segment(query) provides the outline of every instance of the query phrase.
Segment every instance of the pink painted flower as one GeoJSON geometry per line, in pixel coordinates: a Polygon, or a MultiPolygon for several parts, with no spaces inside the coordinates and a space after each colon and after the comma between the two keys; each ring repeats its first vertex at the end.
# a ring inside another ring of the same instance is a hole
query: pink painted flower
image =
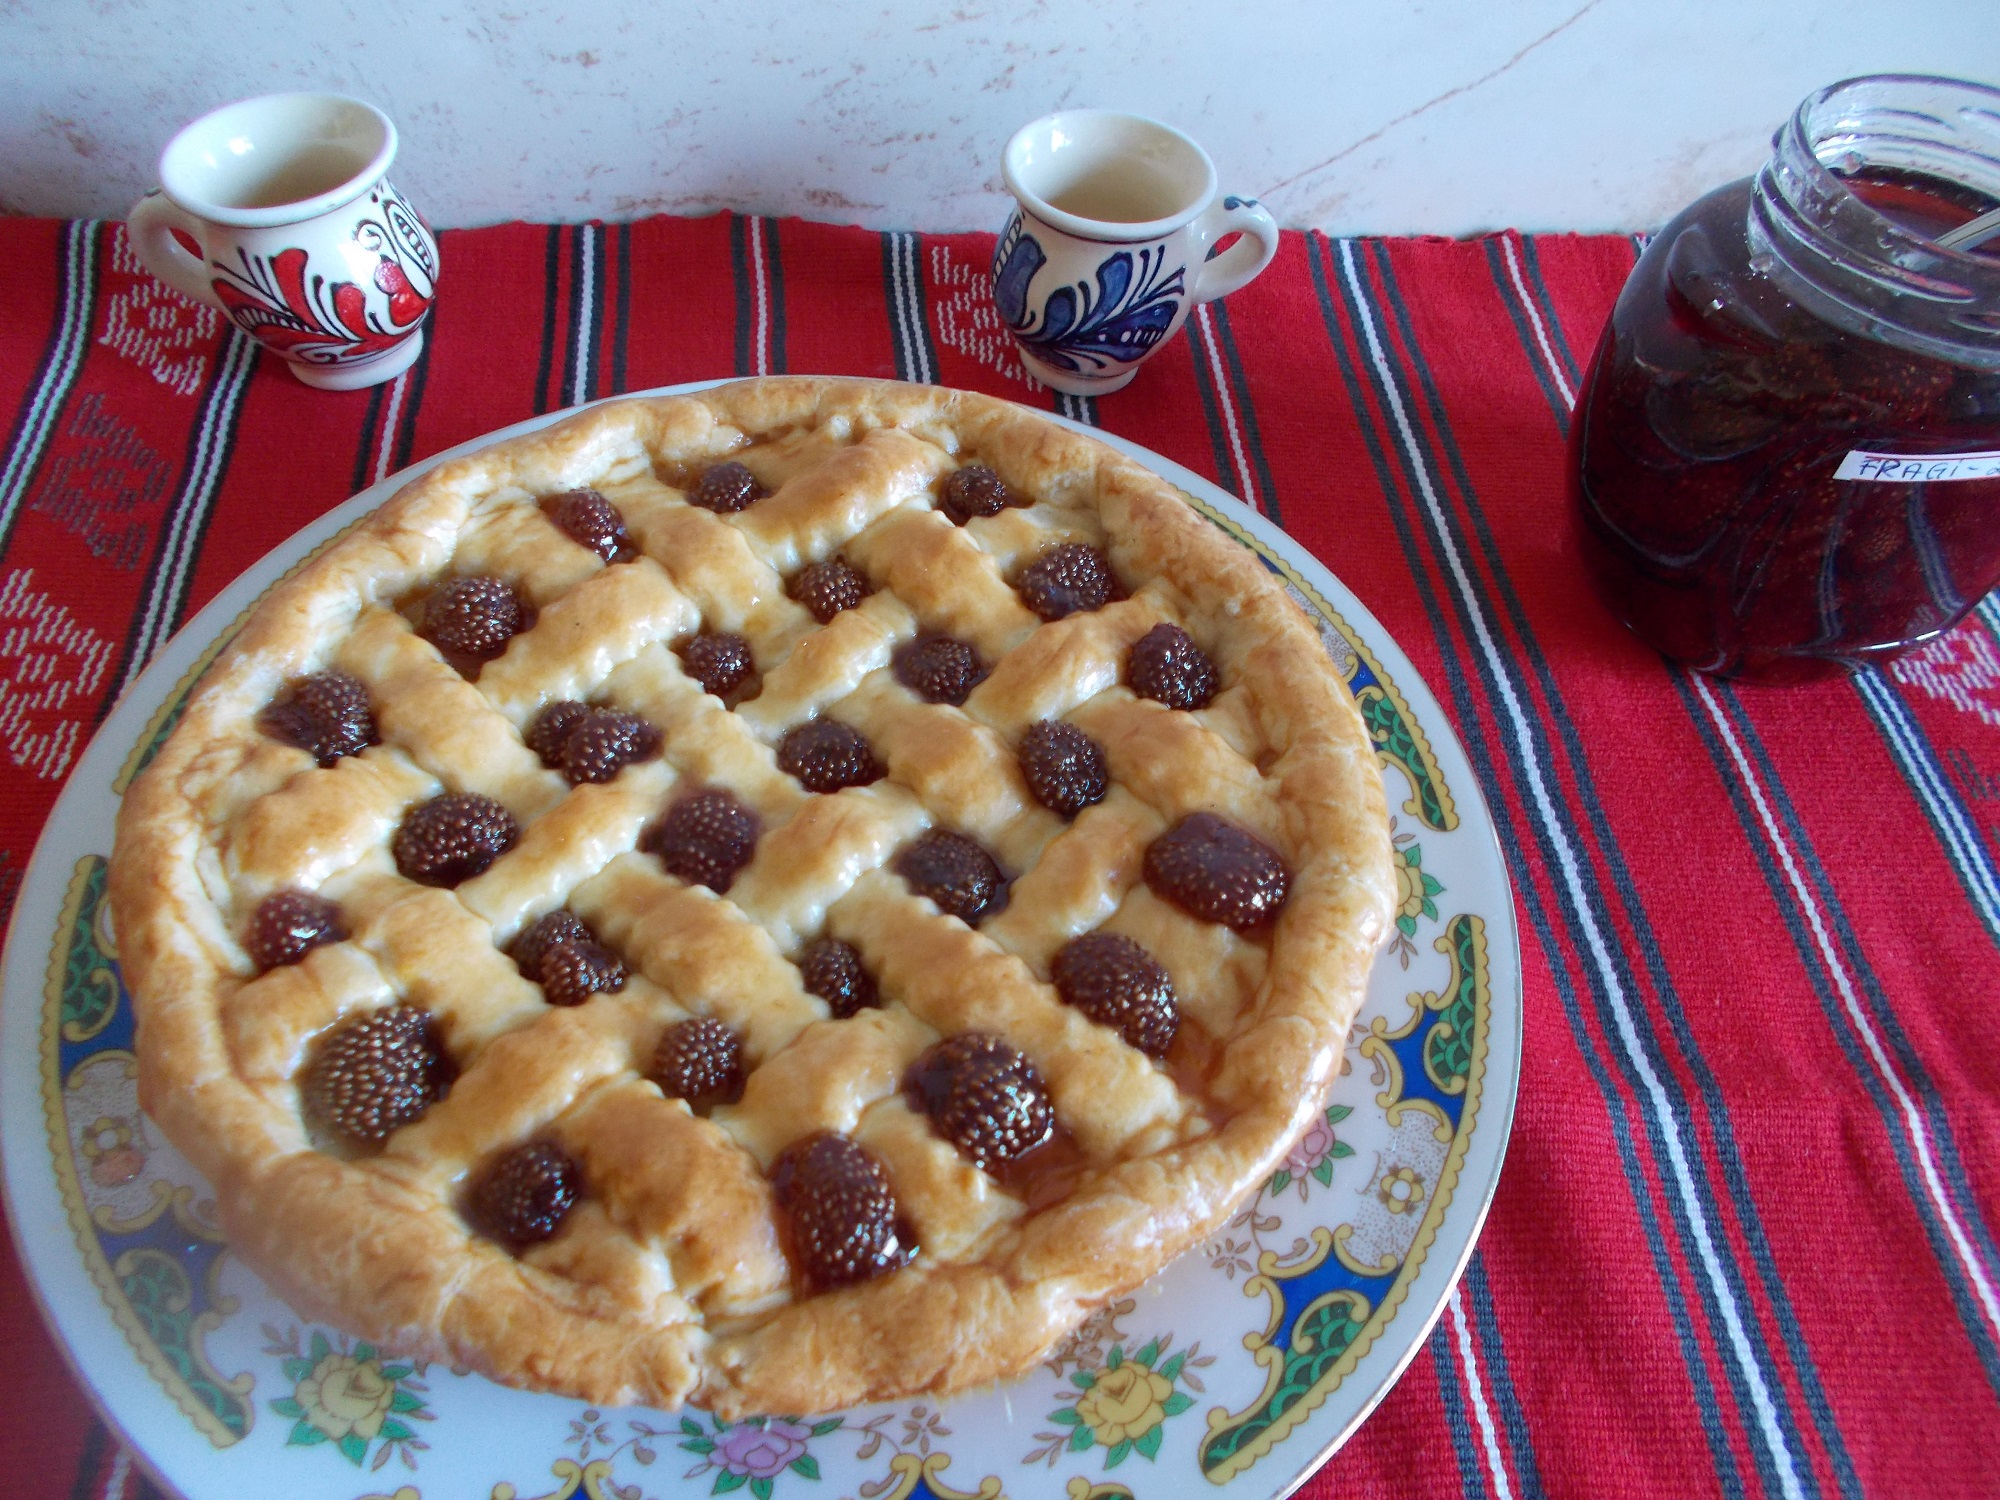
{"type": "Polygon", "coordinates": [[[1334,1131],[1323,1117],[1315,1117],[1312,1123],[1297,1141],[1283,1163],[1283,1169],[1295,1179],[1304,1177],[1331,1153],[1336,1142],[1334,1131]]]}
{"type": "Polygon", "coordinates": [[[811,1436],[811,1427],[779,1419],[769,1419],[761,1426],[746,1424],[735,1426],[722,1433],[713,1457],[728,1471],[760,1479],[775,1476],[807,1452],[805,1439],[811,1436]]]}

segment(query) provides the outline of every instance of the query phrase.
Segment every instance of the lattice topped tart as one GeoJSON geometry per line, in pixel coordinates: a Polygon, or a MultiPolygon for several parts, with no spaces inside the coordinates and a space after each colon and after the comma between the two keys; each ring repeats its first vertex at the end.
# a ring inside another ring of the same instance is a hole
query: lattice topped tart
{"type": "Polygon", "coordinates": [[[966,393],[878,382],[771,378],[684,397],[611,403],[432,470],[267,596],[219,658],[121,811],[111,889],[148,1110],[214,1186],[232,1246],[296,1306],[387,1344],[590,1401],[801,1413],[1005,1376],[1223,1222],[1319,1108],[1392,906],[1386,819],[1372,745],[1310,626],[1267,571],[1140,465],[1017,407],[966,393]]]}

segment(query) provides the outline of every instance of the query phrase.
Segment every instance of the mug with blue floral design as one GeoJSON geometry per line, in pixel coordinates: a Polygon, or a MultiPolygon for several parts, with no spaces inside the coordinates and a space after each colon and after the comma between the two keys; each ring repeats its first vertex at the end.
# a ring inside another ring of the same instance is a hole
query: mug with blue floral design
{"type": "Polygon", "coordinates": [[[1178,130],[1141,116],[1104,109],[1060,111],[1026,125],[1009,140],[1003,156],[1003,179],[1018,203],[997,243],[992,269],[995,303],[1031,375],[1060,392],[1088,396],[1118,391],[1181,326],[1194,304],[1219,298],[1244,286],[1267,266],[1278,249],[1278,226],[1255,199],[1217,195],[1217,171],[1202,148],[1178,130]],[[1233,235],[1237,241],[1216,254],[1213,247],[1233,235]]]}

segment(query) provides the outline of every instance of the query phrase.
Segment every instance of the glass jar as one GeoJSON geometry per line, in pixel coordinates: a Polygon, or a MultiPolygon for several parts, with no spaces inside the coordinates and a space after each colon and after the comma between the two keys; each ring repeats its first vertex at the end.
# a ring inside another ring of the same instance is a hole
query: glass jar
{"type": "Polygon", "coordinates": [[[1757,176],[1717,189],[1682,212],[1645,248],[1602,335],[1571,431],[1570,484],[1587,566],[1613,612],[1667,656],[1721,676],[1787,681],[1881,661],[1950,627],[2000,580],[2000,239],[1966,250],[1940,248],[1934,238],[2000,205],[2000,90],[1933,77],[1883,76],[1844,81],[1810,96],[1774,139],[1774,155],[1757,176]]]}

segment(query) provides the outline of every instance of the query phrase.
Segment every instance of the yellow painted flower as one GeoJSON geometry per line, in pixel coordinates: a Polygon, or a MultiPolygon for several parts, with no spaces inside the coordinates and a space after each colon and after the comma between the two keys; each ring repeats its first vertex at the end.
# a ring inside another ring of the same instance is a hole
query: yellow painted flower
{"type": "Polygon", "coordinates": [[[1397,851],[1397,857],[1394,862],[1397,881],[1398,911],[1413,918],[1421,912],[1424,895],[1421,882],[1422,873],[1419,867],[1408,862],[1401,851],[1397,851]]]}
{"type": "Polygon", "coordinates": [[[1399,1167],[1382,1176],[1378,1190],[1379,1199],[1392,1214],[1403,1214],[1413,1212],[1424,1202],[1425,1188],[1423,1180],[1414,1170],[1407,1167],[1399,1167]]]}
{"type": "Polygon", "coordinates": [[[1393,853],[1398,902],[1395,921],[1399,932],[1407,939],[1415,934],[1418,917],[1438,920],[1438,909],[1433,898],[1443,891],[1441,883],[1422,869],[1420,845],[1394,846],[1393,853]]]}
{"type": "Polygon", "coordinates": [[[384,1377],[379,1359],[358,1360],[349,1354],[329,1353],[298,1384],[293,1395],[308,1422],[335,1442],[351,1433],[368,1442],[378,1436],[395,1398],[397,1383],[384,1377]]]}
{"type": "Polygon", "coordinates": [[[1109,1447],[1142,1437],[1166,1419],[1165,1403],[1173,1393],[1173,1382],[1130,1359],[1114,1369],[1104,1370],[1078,1401],[1075,1409],[1082,1423],[1092,1431],[1098,1444],[1109,1447]]]}

